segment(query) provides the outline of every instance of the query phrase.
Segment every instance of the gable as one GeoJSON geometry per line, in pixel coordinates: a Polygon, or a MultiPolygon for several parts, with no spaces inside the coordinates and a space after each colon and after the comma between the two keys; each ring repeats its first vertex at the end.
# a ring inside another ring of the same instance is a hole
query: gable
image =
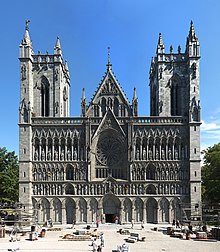
{"type": "Polygon", "coordinates": [[[109,108],[101,122],[99,126],[95,132],[93,136],[93,140],[99,134],[105,130],[110,129],[111,129],[118,132],[118,133],[124,137],[125,137],[125,133],[122,128],[119,124],[111,109],[109,108]]]}
{"type": "Polygon", "coordinates": [[[100,116],[98,117],[104,116],[105,110],[103,113],[103,106],[109,107],[113,109],[113,112],[117,115],[115,116],[120,116],[120,115],[117,111],[116,114],[113,108],[116,107],[124,107],[128,112],[124,114],[130,114],[130,105],[128,100],[124,92],[120,86],[120,85],[116,79],[110,68],[109,67],[96,92],[91,101],[87,109],[87,116],[100,116]],[[98,113],[94,115],[94,113],[93,115],[94,110],[98,110],[94,107],[99,107],[97,108],[102,111],[97,115],[98,113]]]}

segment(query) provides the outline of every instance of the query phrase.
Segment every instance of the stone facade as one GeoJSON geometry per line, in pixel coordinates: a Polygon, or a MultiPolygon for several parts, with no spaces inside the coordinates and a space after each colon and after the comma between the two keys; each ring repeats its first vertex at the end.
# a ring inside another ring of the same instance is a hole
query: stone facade
{"type": "Polygon", "coordinates": [[[200,158],[200,127],[199,72],[200,46],[194,30],[193,22],[191,23],[185,50],[182,54],[180,46],[177,53],[173,53],[172,46],[169,53],[165,53],[161,33],[158,42],[156,56],[152,58],[150,70],[150,117],[138,117],[138,101],[135,88],[131,105],[112,71],[110,56],[108,57],[107,70],[91,102],[87,104],[84,89],[82,93],[80,117],[69,117],[69,99],[70,77],[68,67],[63,58],[59,38],[57,39],[53,54],[34,54],[27,24],[24,37],[20,46],[20,100],[19,117],[20,153],[20,179],[19,184],[20,202],[24,205],[25,211],[30,212],[42,223],[51,218],[55,223],[90,223],[99,220],[103,222],[112,222],[117,218],[123,223],[136,222],[155,223],[170,222],[174,219],[184,220],[189,219],[198,221],[201,217],[201,181],[200,158]]]}

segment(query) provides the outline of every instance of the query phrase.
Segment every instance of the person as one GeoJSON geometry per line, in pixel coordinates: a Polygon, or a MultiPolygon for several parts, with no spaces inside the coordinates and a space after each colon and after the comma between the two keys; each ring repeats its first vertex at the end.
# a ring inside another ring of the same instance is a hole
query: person
{"type": "Polygon", "coordinates": [[[72,226],[73,230],[75,227],[76,222],[77,221],[73,220],[72,226]]]}
{"type": "Polygon", "coordinates": [[[144,229],[144,221],[142,221],[141,224],[141,229],[144,229]]]}
{"type": "Polygon", "coordinates": [[[134,226],[134,219],[132,219],[131,222],[131,227],[133,230],[134,226]]]}
{"type": "Polygon", "coordinates": [[[176,227],[179,228],[180,227],[180,223],[178,219],[176,222],[176,227]]]}
{"type": "Polygon", "coordinates": [[[172,226],[175,226],[176,222],[175,219],[173,219],[172,226]]]}
{"type": "Polygon", "coordinates": [[[104,235],[105,234],[101,233],[100,238],[101,243],[101,247],[104,247],[104,235]]]}
{"type": "Polygon", "coordinates": [[[129,250],[129,248],[127,244],[123,243],[121,247],[121,252],[128,252],[129,250]]]}
{"type": "Polygon", "coordinates": [[[93,252],[97,252],[98,248],[98,244],[97,243],[96,238],[95,238],[92,243],[93,251],[93,252]]]}

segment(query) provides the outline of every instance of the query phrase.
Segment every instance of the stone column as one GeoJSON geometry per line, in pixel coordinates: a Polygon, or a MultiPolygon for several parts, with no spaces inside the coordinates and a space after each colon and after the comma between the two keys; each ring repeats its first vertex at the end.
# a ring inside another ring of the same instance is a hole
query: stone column
{"type": "Polygon", "coordinates": [[[40,139],[39,146],[39,161],[43,160],[42,159],[41,155],[42,151],[42,143],[40,139]]]}
{"type": "Polygon", "coordinates": [[[54,139],[52,139],[52,148],[51,153],[52,151],[51,156],[51,160],[54,161],[54,139]]]}
{"type": "Polygon", "coordinates": [[[65,142],[64,153],[65,151],[64,156],[64,160],[67,160],[67,139],[65,139],[65,142]]]}
{"type": "Polygon", "coordinates": [[[146,223],[147,219],[146,221],[147,218],[146,217],[147,212],[146,211],[146,203],[144,203],[143,206],[143,223],[146,223]]]}
{"type": "Polygon", "coordinates": [[[62,221],[61,219],[62,224],[66,224],[66,210],[65,206],[62,206],[62,210],[61,208],[62,214],[62,221]]]}
{"type": "Polygon", "coordinates": [[[156,208],[157,214],[157,223],[160,223],[162,220],[161,221],[160,208],[158,207],[156,208]]]}

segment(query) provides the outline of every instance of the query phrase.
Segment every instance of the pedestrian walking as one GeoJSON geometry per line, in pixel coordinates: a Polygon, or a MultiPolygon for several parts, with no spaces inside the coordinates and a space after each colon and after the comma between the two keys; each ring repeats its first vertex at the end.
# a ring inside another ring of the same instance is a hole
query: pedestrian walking
{"type": "Polygon", "coordinates": [[[104,247],[104,235],[105,234],[101,233],[100,238],[101,243],[101,247],[104,247]]]}

